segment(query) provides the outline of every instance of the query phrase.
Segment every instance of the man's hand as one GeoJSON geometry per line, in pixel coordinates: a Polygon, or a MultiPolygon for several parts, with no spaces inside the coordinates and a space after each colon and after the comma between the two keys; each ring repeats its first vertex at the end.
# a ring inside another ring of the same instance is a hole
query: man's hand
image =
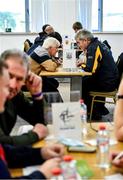
{"type": "Polygon", "coordinates": [[[43,147],[42,149],[41,147],[41,154],[44,160],[45,158],[45,160],[56,157],[62,158],[62,157],[64,154],[64,146],[61,144],[51,144],[53,145],[43,147]]]}
{"type": "Polygon", "coordinates": [[[30,91],[31,95],[37,94],[41,92],[42,92],[42,78],[35,74],[30,71],[29,70],[28,76],[26,80],[26,86],[29,91],[30,91]]]}
{"type": "Polygon", "coordinates": [[[41,139],[45,138],[48,134],[48,129],[45,125],[41,124],[36,124],[32,130],[34,132],[38,135],[39,139],[41,139]]]}
{"type": "Polygon", "coordinates": [[[81,66],[83,64],[83,60],[78,59],[76,62],[77,67],[81,66]]]}
{"type": "Polygon", "coordinates": [[[58,65],[62,65],[63,61],[63,59],[59,58],[60,59],[56,59],[58,60],[56,61],[58,65]]]}
{"type": "Polygon", "coordinates": [[[110,159],[111,159],[111,163],[115,166],[119,168],[123,168],[123,156],[122,156],[118,158],[115,157],[119,155],[119,153],[112,153],[110,159]],[[115,158],[116,158],[116,159],[115,160],[115,158]]]}
{"type": "Polygon", "coordinates": [[[44,174],[47,179],[51,178],[52,176],[52,171],[55,167],[56,168],[60,166],[61,159],[59,158],[54,158],[49,160],[48,160],[40,166],[39,171],[40,171],[44,174]]]}

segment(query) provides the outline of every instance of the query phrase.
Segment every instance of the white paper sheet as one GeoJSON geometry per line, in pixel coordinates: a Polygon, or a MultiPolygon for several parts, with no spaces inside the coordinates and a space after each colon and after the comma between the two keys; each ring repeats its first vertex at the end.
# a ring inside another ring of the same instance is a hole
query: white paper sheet
{"type": "Polygon", "coordinates": [[[54,129],[54,135],[59,138],[67,138],[80,141],[82,140],[81,135],[81,127],[80,110],[80,103],[78,102],[67,102],[65,103],[53,103],[52,106],[53,125],[54,129]]]}
{"type": "Polygon", "coordinates": [[[106,176],[105,175],[104,180],[123,180],[123,175],[119,173],[117,174],[106,176]]]}
{"type": "Polygon", "coordinates": [[[37,165],[35,166],[31,166],[24,168],[23,169],[23,175],[25,175],[26,176],[35,171],[38,170],[39,166],[37,165]]]}
{"type": "Polygon", "coordinates": [[[31,125],[24,125],[20,126],[18,130],[16,135],[21,135],[28,132],[29,131],[33,129],[33,126],[31,125]]]}
{"type": "MultiPolygon", "coordinates": [[[[96,146],[96,139],[89,139],[91,140],[86,140],[86,144],[87,143],[91,145],[96,146]]],[[[113,145],[117,144],[117,141],[114,139],[110,139],[109,143],[111,144],[109,145],[113,145]]]]}

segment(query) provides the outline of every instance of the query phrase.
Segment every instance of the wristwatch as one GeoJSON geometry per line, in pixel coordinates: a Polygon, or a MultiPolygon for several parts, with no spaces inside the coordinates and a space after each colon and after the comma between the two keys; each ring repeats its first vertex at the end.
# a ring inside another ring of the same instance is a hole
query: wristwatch
{"type": "Polygon", "coordinates": [[[116,101],[120,99],[123,99],[123,94],[116,94],[116,101]]]}

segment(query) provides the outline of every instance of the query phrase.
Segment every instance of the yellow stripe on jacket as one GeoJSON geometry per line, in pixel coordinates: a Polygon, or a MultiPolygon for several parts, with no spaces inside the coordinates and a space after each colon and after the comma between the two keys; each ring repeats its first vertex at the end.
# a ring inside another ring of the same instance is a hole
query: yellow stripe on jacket
{"type": "Polygon", "coordinates": [[[102,61],[101,60],[102,58],[102,54],[100,50],[100,47],[98,46],[96,51],[95,54],[94,64],[92,69],[92,73],[95,73],[96,70],[98,65],[98,60],[102,61]],[[99,60],[99,58],[100,58],[100,59],[99,60]]]}

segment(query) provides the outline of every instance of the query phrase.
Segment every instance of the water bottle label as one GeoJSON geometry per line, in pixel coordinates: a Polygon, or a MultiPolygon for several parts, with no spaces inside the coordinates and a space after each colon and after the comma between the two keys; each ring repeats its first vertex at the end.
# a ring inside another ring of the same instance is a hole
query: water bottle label
{"type": "Polygon", "coordinates": [[[97,143],[101,153],[105,153],[105,152],[109,151],[109,140],[107,139],[101,138],[103,139],[98,139],[97,143]]]}
{"type": "Polygon", "coordinates": [[[80,113],[80,115],[86,115],[86,111],[85,110],[81,108],[80,113]]]}

